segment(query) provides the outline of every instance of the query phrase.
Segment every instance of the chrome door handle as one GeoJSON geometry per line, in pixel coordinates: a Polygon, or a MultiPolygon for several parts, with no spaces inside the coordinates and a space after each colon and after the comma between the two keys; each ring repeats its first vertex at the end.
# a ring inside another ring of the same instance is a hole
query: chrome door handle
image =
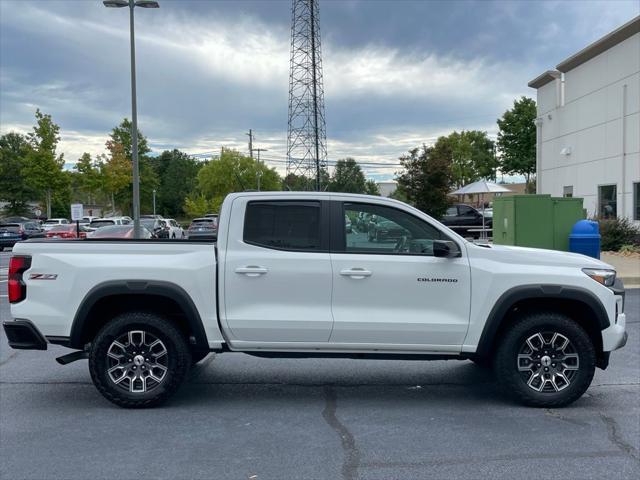
{"type": "Polygon", "coordinates": [[[243,274],[250,277],[254,277],[266,274],[268,271],[266,268],[258,266],[253,266],[252,265],[248,266],[235,268],[235,272],[239,274],[243,274]]]}
{"type": "Polygon", "coordinates": [[[344,276],[348,276],[355,279],[363,279],[372,275],[371,271],[361,268],[352,268],[350,269],[345,269],[340,271],[340,275],[344,276]]]}

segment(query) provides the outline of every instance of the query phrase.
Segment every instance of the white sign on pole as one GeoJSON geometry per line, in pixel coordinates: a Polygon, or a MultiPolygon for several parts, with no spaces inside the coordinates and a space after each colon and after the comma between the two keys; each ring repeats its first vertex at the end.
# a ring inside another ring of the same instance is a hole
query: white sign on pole
{"type": "Polygon", "coordinates": [[[83,204],[71,204],[71,217],[72,221],[74,221],[81,220],[83,216],[83,204]]]}

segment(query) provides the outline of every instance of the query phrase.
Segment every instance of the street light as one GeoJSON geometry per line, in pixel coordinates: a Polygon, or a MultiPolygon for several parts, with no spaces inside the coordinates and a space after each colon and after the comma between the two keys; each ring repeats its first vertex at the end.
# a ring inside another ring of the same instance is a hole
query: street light
{"type": "Polygon", "coordinates": [[[113,8],[118,8],[129,7],[130,11],[131,75],[132,120],[132,157],[133,179],[133,202],[134,238],[140,238],[140,206],[139,183],[138,141],[137,114],[136,89],[135,52],[134,13],[134,7],[149,8],[159,8],[158,2],[153,0],[103,0],[104,7],[113,8]]]}

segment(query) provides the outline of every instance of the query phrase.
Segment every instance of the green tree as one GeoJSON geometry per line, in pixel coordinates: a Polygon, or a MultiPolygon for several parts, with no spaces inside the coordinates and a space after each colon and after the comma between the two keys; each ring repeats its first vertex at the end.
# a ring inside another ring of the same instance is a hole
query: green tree
{"type": "Polygon", "coordinates": [[[536,131],[535,120],[537,116],[535,100],[522,96],[519,100],[515,100],[512,109],[505,112],[502,117],[497,121],[499,129],[497,143],[501,157],[500,168],[503,173],[521,175],[525,176],[528,191],[530,191],[530,184],[532,177],[536,172],[536,131]]]}
{"type": "Polygon", "coordinates": [[[365,184],[365,189],[364,193],[371,195],[380,195],[380,191],[378,186],[374,179],[368,179],[365,184]]]}
{"type": "Polygon", "coordinates": [[[4,210],[7,215],[30,215],[30,209],[28,205],[28,201],[34,199],[34,192],[27,182],[24,170],[27,155],[29,154],[31,147],[26,138],[18,133],[11,132],[0,137],[0,200],[8,203],[4,210]]]}
{"type": "Polygon", "coordinates": [[[165,151],[157,157],[148,159],[158,176],[159,184],[157,198],[157,211],[163,215],[172,216],[178,216],[183,214],[183,205],[184,199],[197,187],[197,175],[203,163],[197,161],[185,153],[175,149],[171,151],[165,151]]]}
{"type": "MultiPolygon", "coordinates": [[[[132,214],[132,126],[131,122],[125,118],[120,124],[112,129],[107,145],[111,158],[114,163],[108,182],[113,205],[119,206],[123,213],[132,214]],[[123,187],[121,183],[124,164],[122,158],[128,163],[129,176],[128,174],[129,184],[123,187]],[[115,192],[113,187],[119,187],[115,192]]],[[[140,187],[140,203],[141,213],[150,212],[152,208],[153,190],[159,187],[159,179],[147,155],[150,151],[146,137],[138,130],[138,152],[140,187]]]]}
{"type": "MultiPolygon", "coordinates": [[[[125,117],[122,122],[117,126],[113,128],[110,134],[110,138],[112,142],[119,144],[123,146],[124,154],[126,158],[131,159],[132,157],[132,122],[125,117]]],[[[152,151],[149,149],[147,138],[138,129],[138,153],[139,157],[145,156],[152,151]]]]}
{"type": "Polygon", "coordinates": [[[218,199],[214,200],[207,199],[203,194],[193,194],[185,199],[184,211],[189,217],[193,218],[202,217],[208,213],[219,211],[222,202],[218,199]]]}
{"type": "Polygon", "coordinates": [[[361,194],[366,192],[366,179],[360,167],[353,158],[345,158],[347,159],[337,161],[334,171],[329,183],[329,190],[335,192],[356,193],[361,194]]]}
{"type": "Polygon", "coordinates": [[[235,150],[224,149],[219,159],[213,160],[201,168],[197,176],[197,192],[192,193],[185,201],[185,210],[187,206],[187,200],[194,201],[201,193],[207,200],[212,202],[212,211],[218,211],[224,197],[228,194],[235,191],[242,191],[246,189],[257,189],[259,175],[260,177],[260,189],[264,191],[281,191],[282,180],[275,170],[249,157],[244,156],[235,150]]]}
{"type": "Polygon", "coordinates": [[[108,156],[103,155],[101,158],[101,176],[103,183],[103,189],[111,197],[111,210],[113,214],[116,210],[116,194],[120,193],[126,188],[131,185],[132,171],[130,162],[125,155],[122,145],[114,142],[108,141],[107,148],[109,152],[108,156]]]}
{"type": "MultiPolygon", "coordinates": [[[[33,132],[28,134],[28,138],[31,148],[26,157],[25,164],[23,171],[27,184],[34,192],[36,196],[46,207],[47,217],[52,216],[52,201],[54,196],[58,196],[58,204],[64,203],[65,199],[70,201],[69,176],[63,173],[64,160],[62,154],[56,157],[56,150],[59,139],[59,126],[53,122],[51,116],[36,110],[36,124],[33,128],[33,132]]],[[[63,215],[68,216],[68,205],[63,215]]]]}
{"type": "MultiPolygon", "coordinates": [[[[283,180],[282,185],[282,189],[288,191],[316,191],[316,177],[310,178],[303,175],[297,175],[293,173],[289,173],[283,180]]],[[[331,179],[326,169],[321,169],[320,174],[320,181],[321,189],[325,188],[329,188],[329,186],[331,179]]]]}
{"type": "Polygon", "coordinates": [[[89,204],[96,203],[97,199],[101,194],[104,187],[104,180],[102,176],[101,163],[96,160],[94,161],[89,153],[84,153],[75,165],[76,175],[76,187],[79,192],[83,201],[89,204]]]}
{"type": "Polygon", "coordinates": [[[498,164],[495,156],[494,147],[494,142],[488,138],[487,133],[482,131],[473,130],[473,131],[452,132],[449,136],[438,139],[439,142],[447,142],[449,145],[451,166],[452,186],[458,188],[467,184],[478,180],[482,178],[495,178],[495,174],[498,164]]]}
{"type": "Polygon", "coordinates": [[[451,181],[451,144],[442,136],[433,147],[424,146],[410,150],[408,154],[399,158],[404,171],[397,177],[398,187],[398,197],[403,197],[417,208],[437,219],[443,216],[449,203],[448,197],[451,181]]]}

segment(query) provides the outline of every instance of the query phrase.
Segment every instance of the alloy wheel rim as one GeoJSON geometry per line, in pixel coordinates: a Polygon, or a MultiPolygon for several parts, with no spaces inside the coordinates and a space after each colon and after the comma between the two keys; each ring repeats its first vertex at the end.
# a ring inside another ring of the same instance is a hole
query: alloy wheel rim
{"type": "Polygon", "coordinates": [[[111,343],[107,351],[107,375],[112,383],[124,391],[135,394],[143,394],[155,389],[161,385],[166,377],[168,369],[168,352],[164,343],[154,335],[142,330],[131,330],[121,335],[111,343]]]}
{"type": "Polygon", "coordinates": [[[522,379],[528,387],[537,392],[544,393],[555,393],[563,390],[570,386],[578,372],[580,364],[579,355],[568,338],[557,332],[544,331],[534,333],[525,339],[517,355],[517,369],[522,379]]]}

